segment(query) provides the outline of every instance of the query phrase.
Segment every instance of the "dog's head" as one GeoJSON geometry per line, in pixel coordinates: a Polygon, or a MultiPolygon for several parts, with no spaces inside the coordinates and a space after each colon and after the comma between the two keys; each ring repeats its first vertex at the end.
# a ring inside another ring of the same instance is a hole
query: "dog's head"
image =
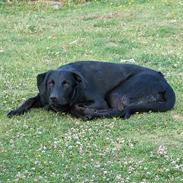
{"type": "Polygon", "coordinates": [[[67,107],[71,105],[76,101],[79,96],[79,90],[85,85],[84,82],[85,82],[83,76],[79,73],[72,71],[71,71],[52,70],[45,73],[39,74],[37,77],[37,84],[41,98],[43,103],[50,105],[53,109],[57,111],[61,111],[63,110],[67,107]]]}

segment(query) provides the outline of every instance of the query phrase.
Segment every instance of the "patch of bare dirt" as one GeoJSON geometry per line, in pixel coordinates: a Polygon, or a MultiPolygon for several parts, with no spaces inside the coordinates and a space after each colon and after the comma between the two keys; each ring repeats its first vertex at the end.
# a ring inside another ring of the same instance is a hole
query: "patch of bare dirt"
{"type": "Polygon", "coordinates": [[[183,77],[183,72],[177,74],[182,77],[183,77]]]}
{"type": "Polygon", "coordinates": [[[125,18],[133,16],[133,14],[131,13],[117,12],[113,12],[115,13],[112,13],[104,15],[100,15],[86,16],[82,17],[82,19],[86,21],[89,20],[97,19],[100,20],[104,20],[118,18],[125,18]]]}
{"type": "Polygon", "coordinates": [[[179,114],[173,114],[173,119],[177,120],[178,121],[183,121],[183,116],[179,114]]]}

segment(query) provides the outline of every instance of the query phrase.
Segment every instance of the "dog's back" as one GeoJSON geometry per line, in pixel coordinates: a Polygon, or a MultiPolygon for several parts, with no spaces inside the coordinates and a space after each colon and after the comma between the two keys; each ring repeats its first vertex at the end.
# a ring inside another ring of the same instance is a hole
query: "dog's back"
{"type": "Polygon", "coordinates": [[[67,70],[77,72],[81,74],[86,80],[89,84],[88,86],[90,87],[89,90],[94,89],[103,94],[112,89],[120,83],[132,76],[144,71],[149,72],[155,73],[155,74],[159,72],[157,72],[147,68],[136,65],[130,64],[119,64],[106,62],[90,61],[80,61],[72,63],[60,67],[57,69],[62,70],[67,70]]]}

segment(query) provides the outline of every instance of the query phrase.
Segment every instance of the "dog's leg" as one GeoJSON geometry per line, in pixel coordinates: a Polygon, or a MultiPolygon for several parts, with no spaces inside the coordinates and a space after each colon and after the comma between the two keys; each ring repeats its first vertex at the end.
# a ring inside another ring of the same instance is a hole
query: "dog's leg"
{"type": "Polygon", "coordinates": [[[42,104],[41,103],[39,93],[37,96],[33,97],[30,98],[25,101],[21,106],[16,109],[10,111],[7,115],[9,117],[11,117],[15,115],[19,115],[23,114],[32,108],[42,107],[42,104]]]}
{"type": "Polygon", "coordinates": [[[167,107],[169,107],[166,101],[162,102],[156,101],[147,102],[149,101],[143,101],[144,103],[137,101],[137,103],[130,103],[129,105],[125,106],[123,110],[118,110],[120,109],[113,108],[102,110],[95,110],[90,108],[80,109],[80,113],[82,113],[81,118],[85,120],[91,120],[95,118],[107,118],[116,117],[120,117],[124,119],[128,119],[130,116],[136,112],[146,112],[150,111],[155,112],[163,112],[168,110],[169,108],[167,107]]]}
{"type": "Polygon", "coordinates": [[[123,111],[121,111],[117,109],[110,109],[98,110],[94,110],[93,112],[93,110],[89,108],[85,110],[84,113],[84,119],[89,120],[91,120],[97,118],[105,118],[120,117],[124,117],[125,113],[124,109],[123,111]]]}
{"type": "Polygon", "coordinates": [[[123,111],[116,109],[109,108],[107,109],[97,109],[91,108],[87,106],[79,105],[75,105],[71,111],[71,113],[75,116],[83,119],[84,120],[91,120],[95,118],[103,118],[120,117],[124,117],[127,111],[125,110],[121,110],[123,111]]]}
{"type": "Polygon", "coordinates": [[[98,110],[108,109],[109,107],[105,100],[101,97],[96,97],[96,100],[95,98],[91,104],[88,104],[84,107],[87,107],[93,109],[100,109],[98,110]]]}

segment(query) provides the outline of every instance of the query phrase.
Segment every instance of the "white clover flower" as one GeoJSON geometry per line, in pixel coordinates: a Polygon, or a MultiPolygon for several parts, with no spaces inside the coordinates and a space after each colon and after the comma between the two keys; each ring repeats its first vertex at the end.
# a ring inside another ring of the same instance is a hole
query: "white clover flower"
{"type": "Polygon", "coordinates": [[[157,151],[157,154],[161,156],[163,156],[167,154],[167,149],[164,145],[160,145],[157,151]]]}

